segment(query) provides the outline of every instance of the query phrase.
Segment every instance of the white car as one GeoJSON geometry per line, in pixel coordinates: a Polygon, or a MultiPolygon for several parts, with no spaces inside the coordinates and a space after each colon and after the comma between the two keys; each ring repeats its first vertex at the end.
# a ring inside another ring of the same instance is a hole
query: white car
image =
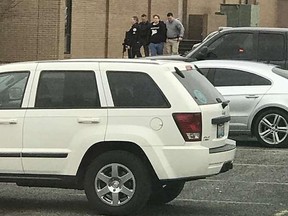
{"type": "Polygon", "coordinates": [[[256,136],[259,142],[265,146],[272,147],[288,147],[288,71],[279,68],[273,65],[243,61],[221,60],[210,60],[204,61],[194,62],[208,79],[219,91],[223,95],[225,99],[230,101],[231,119],[230,128],[230,132],[239,134],[251,133],[256,136]]]}
{"type": "Polygon", "coordinates": [[[191,64],[182,62],[165,63],[148,60],[138,60],[88,59],[83,60],[49,61],[18,63],[0,66],[0,173],[1,181],[14,182],[21,186],[41,186],[84,189],[91,206],[101,213],[112,215],[120,215],[133,214],[144,206],[149,199],[151,203],[166,203],[176,198],[183,188],[185,181],[203,178],[225,172],[232,168],[235,152],[235,142],[227,139],[230,119],[228,104],[208,80],[198,73],[191,64]]]}

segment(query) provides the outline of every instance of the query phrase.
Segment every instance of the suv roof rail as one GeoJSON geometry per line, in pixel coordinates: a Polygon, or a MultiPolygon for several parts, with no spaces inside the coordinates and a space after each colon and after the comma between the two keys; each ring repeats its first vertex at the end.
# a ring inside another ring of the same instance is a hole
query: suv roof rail
{"type": "Polygon", "coordinates": [[[232,28],[233,27],[228,27],[220,26],[218,29],[218,31],[222,31],[223,30],[232,28]]]}

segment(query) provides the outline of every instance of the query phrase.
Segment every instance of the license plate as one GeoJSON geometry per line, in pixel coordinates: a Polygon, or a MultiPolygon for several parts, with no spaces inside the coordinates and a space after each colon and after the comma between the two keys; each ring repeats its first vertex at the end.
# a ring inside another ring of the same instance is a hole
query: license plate
{"type": "Polygon", "coordinates": [[[224,128],[225,130],[224,124],[218,124],[217,127],[217,138],[221,138],[224,137],[225,133],[225,132],[224,128]]]}

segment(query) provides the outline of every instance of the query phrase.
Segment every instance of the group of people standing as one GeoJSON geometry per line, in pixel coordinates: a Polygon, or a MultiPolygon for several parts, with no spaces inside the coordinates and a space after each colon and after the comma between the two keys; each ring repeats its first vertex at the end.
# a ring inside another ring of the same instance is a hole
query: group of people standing
{"type": "Polygon", "coordinates": [[[165,54],[178,54],[179,43],[183,39],[184,33],[184,28],[182,24],[179,20],[174,18],[171,12],[167,14],[167,21],[165,22],[160,20],[160,15],[153,15],[153,21],[154,22],[150,23],[146,14],[141,15],[141,23],[137,16],[133,16],[131,20],[132,24],[131,28],[126,33],[123,45],[128,49],[128,58],[142,57],[140,50],[142,46],[144,50],[145,57],[150,56],[163,55],[165,48],[165,54]]]}

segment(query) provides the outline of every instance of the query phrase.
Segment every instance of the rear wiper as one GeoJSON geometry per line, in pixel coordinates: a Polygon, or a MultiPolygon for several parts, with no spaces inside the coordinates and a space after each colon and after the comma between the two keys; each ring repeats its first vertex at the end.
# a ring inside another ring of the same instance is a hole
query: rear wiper
{"type": "Polygon", "coordinates": [[[229,100],[223,101],[219,98],[216,98],[216,101],[219,103],[221,103],[223,109],[231,102],[229,100]]]}
{"type": "Polygon", "coordinates": [[[194,64],[195,67],[198,72],[204,76],[203,72],[197,67],[198,66],[194,64]]]}
{"type": "Polygon", "coordinates": [[[185,77],[182,71],[180,71],[180,69],[176,67],[174,67],[174,68],[176,72],[180,77],[185,78],[185,77]]]}
{"type": "Polygon", "coordinates": [[[229,106],[227,105],[231,102],[229,100],[225,100],[227,101],[222,102],[222,106],[223,110],[226,106],[229,106]]]}

